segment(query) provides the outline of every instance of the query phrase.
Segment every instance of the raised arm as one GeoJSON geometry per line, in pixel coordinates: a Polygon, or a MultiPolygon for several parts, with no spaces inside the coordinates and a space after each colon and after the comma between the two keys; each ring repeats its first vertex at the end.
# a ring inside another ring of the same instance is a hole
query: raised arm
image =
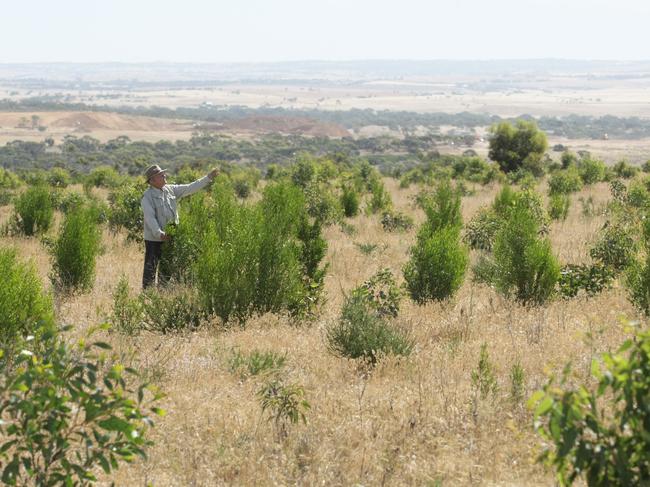
{"type": "Polygon", "coordinates": [[[182,198],[190,195],[195,193],[199,191],[208,185],[214,178],[218,173],[218,169],[213,169],[205,176],[193,182],[188,184],[178,185],[170,185],[171,189],[172,189],[176,198],[182,198]]]}

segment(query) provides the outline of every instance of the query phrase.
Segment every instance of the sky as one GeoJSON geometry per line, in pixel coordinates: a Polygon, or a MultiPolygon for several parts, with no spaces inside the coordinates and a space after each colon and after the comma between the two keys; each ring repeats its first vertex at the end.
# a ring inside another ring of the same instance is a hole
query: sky
{"type": "Polygon", "coordinates": [[[639,0],[458,0],[454,1],[418,0],[230,0],[102,0],[1,0],[4,21],[0,33],[0,63],[44,62],[265,62],[315,60],[405,59],[412,60],[471,60],[547,58],[617,60],[650,60],[650,2],[639,0]]]}

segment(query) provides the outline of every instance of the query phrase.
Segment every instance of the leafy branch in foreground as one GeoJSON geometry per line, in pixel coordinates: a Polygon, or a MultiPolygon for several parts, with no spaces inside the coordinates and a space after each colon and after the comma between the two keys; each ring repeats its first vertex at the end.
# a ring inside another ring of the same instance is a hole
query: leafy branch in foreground
{"type": "Polygon", "coordinates": [[[135,371],[114,363],[108,354],[111,346],[102,342],[86,343],[82,341],[74,347],[69,345],[57,334],[45,331],[39,340],[29,339],[22,343],[23,349],[12,362],[0,360],[0,457],[1,482],[10,485],[90,485],[97,480],[93,472],[99,467],[107,474],[119,467],[119,461],[131,462],[137,457],[145,457],[145,448],[153,443],[145,438],[147,429],[153,425],[153,417],[164,413],[152,404],[163,397],[144,383],[133,388],[127,377],[136,375],[135,371]]]}
{"type": "Polygon", "coordinates": [[[582,476],[590,486],[614,486],[647,485],[650,480],[650,436],[647,431],[650,420],[650,330],[645,330],[625,342],[616,353],[605,353],[602,357],[602,364],[594,359],[592,363],[592,375],[597,381],[597,386],[593,389],[582,386],[575,388],[569,387],[570,366],[565,367],[559,388],[552,379],[541,391],[537,391],[529,400],[529,404],[534,410],[536,429],[549,444],[539,459],[555,468],[560,485],[570,485],[582,476]]]}

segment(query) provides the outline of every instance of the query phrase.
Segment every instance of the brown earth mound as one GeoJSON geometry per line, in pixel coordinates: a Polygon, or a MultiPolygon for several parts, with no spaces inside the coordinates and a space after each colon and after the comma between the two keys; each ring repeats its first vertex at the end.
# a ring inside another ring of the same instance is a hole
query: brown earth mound
{"type": "Polygon", "coordinates": [[[319,122],[313,119],[297,117],[283,117],[262,116],[258,117],[247,117],[242,119],[226,122],[219,127],[220,130],[231,132],[277,133],[317,136],[338,137],[350,136],[349,132],[344,128],[336,124],[319,122]]]}

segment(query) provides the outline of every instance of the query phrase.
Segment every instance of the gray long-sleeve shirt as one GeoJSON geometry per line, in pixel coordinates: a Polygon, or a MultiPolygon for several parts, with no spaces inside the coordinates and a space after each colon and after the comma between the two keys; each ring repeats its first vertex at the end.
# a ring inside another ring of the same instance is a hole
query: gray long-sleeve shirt
{"type": "Polygon", "coordinates": [[[146,190],[141,201],[141,206],[144,216],[144,240],[161,242],[165,226],[170,222],[179,223],[177,200],[197,192],[208,185],[211,180],[206,176],[190,184],[176,185],[165,185],[161,190],[152,186],[146,190]]]}

